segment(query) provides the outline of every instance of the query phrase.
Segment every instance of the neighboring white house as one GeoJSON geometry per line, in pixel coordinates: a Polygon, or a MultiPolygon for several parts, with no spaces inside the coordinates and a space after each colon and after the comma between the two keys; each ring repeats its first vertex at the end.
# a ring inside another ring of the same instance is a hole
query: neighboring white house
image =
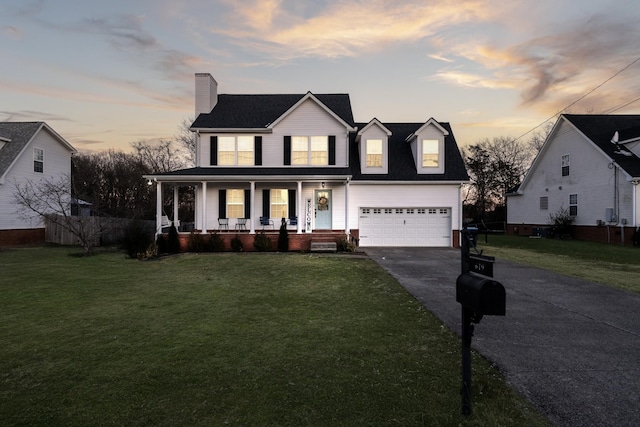
{"type": "Polygon", "coordinates": [[[44,225],[40,217],[25,218],[17,212],[17,207],[14,201],[15,183],[23,183],[28,180],[35,182],[44,179],[49,179],[65,175],[69,176],[71,172],[71,157],[76,150],[63,138],[44,122],[0,122],[0,246],[44,241],[44,225]]]}
{"type": "Polygon", "coordinates": [[[630,244],[634,230],[640,226],[640,195],[638,185],[640,181],[640,115],[582,115],[564,114],[559,118],[519,188],[508,196],[507,213],[508,229],[510,233],[530,235],[536,227],[548,227],[550,214],[555,214],[566,208],[574,219],[574,233],[576,238],[630,244]]]}
{"type": "MultiPolygon", "coordinates": [[[[195,229],[204,230],[245,228],[250,235],[263,228],[261,217],[278,228],[282,218],[289,220],[291,231],[297,234],[332,232],[351,237],[362,246],[456,246],[462,221],[460,187],[469,179],[450,125],[431,119],[420,123],[384,123],[374,118],[365,123],[354,122],[349,94],[219,95],[216,81],[207,73],[197,73],[195,93],[196,117],[191,128],[197,135],[197,167],[144,177],[157,182],[157,190],[160,195],[164,186],[176,188],[189,185],[196,187],[195,229]]],[[[164,215],[177,218],[177,202],[173,213],[163,212],[159,196],[157,212],[158,231],[164,215]]],[[[182,222],[193,219],[179,218],[182,222]]]]}

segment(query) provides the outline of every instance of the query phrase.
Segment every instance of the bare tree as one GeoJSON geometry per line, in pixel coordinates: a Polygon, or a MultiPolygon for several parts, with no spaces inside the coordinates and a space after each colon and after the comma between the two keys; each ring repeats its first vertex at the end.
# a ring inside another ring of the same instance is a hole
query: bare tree
{"type": "Polygon", "coordinates": [[[76,217],[71,215],[71,178],[67,174],[59,177],[52,177],[38,181],[26,180],[21,183],[17,181],[13,181],[14,191],[13,196],[19,212],[24,218],[40,217],[67,229],[75,236],[86,253],[91,252],[93,246],[103,232],[99,227],[95,227],[85,218],[76,217]]]}
{"type": "Polygon", "coordinates": [[[169,140],[161,140],[156,144],[143,141],[135,142],[131,143],[134,150],[134,155],[139,162],[147,166],[152,173],[162,173],[180,169],[185,167],[185,161],[173,142],[169,140]]]}
{"type": "Polygon", "coordinates": [[[186,161],[188,166],[192,167],[196,165],[196,151],[197,135],[190,130],[191,124],[194,120],[192,116],[182,120],[179,126],[178,133],[174,136],[174,140],[180,145],[186,154],[186,161]]]}

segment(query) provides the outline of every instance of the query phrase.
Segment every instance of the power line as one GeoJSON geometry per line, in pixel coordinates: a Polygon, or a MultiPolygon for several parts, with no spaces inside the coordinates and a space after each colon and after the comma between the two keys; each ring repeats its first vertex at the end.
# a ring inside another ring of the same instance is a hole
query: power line
{"type": "MultiPolygon", "coordinates": [[[[583,95],[539,124],[513,140],[513,143],[541,126],[545,123],[557,116],[580,101],[585,98],[589,95],[632,66],[636,63],[640,61],[640,56],[633,61],[627,65],[583,95]]],[[[609,111],[610,112],[616,111],[639,100],[640,98],[637,98],[621,106],[609,111]]]]}

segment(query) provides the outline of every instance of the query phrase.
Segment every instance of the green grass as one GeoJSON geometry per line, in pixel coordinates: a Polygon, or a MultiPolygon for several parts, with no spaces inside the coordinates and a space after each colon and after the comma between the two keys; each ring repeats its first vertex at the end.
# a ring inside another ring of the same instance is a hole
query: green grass
{"type": "Polygon", "coordinates": [[[154,261],[133,261],[116,252],[87,257],[69,256],[78,249],[56,248],[28,248],[0,252],[0,419],[3,425],[314,425],[319,426],[384,425],[494,425],[499,426],[548,425],[546,421],[508,387],[500,375],[485,359],[473,354],[473,418],[460,416],[460,341],[372,260],[355,257],[322,257],[299,254],[186,254],[154,261]]]}
{"type": "Polygon", "coordinates": [[[490,235],[485,244],[485,236],[481,235],[478,242],[479,249],[483,249],[485,254],[509,260],[533,265],[546,269],[564,274],[589,280],[613,287],[633,292],[640,293],[640,248],[574,240],[550,239],[535,239],[519,236],[500,236],[490,235]]]}

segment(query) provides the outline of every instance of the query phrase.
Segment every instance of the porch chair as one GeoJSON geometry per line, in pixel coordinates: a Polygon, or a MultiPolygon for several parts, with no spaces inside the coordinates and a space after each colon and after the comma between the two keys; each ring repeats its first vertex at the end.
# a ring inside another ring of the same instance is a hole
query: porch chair
{"type": "Polygon", "coordinates": [[[229,228],[229,222],[228,218],[219,218],[218,221],[219,226],[219,230],[224,230],[222,229],[228,230],[229,228]]]}
{"type": "Polygon", "coordinates": [[[238,218],[235,227],[238,230],[246,230],[246,228],[247,218],[238,218]]]}
{"type": "Polygon", "coordinates": [[[270,226],[273,230],[274,228],[274,224],[273,220],[270,220],[269,217],[263,217],[260,217],[260,223],[263,229],[264,229],[265,226],[270,226]]]}

